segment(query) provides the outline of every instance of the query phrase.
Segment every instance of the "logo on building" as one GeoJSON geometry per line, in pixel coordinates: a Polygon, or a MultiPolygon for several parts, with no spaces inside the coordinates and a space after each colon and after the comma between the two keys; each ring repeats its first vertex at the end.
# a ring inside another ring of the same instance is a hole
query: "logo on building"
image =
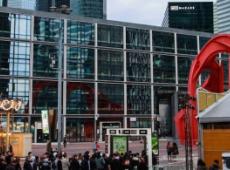
{"type": "Polygon", "coordinates": [[[186,10],[195,10],[195,6],[183,6],[173,5],[175,6],[170,6],[170,10],[173,11],[186,10]]]}

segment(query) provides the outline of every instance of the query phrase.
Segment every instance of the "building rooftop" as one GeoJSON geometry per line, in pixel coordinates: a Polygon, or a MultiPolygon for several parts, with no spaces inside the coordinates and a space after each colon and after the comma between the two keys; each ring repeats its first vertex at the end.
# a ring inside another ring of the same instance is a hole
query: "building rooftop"
{"type": "Polygon", "coordinates": [[[5,7],[0,7],[0,12],[9,13],[15,13],[27,15],[31,15],[40,17],[62,19],[76,20],[82,22],[96,23],[101,24],[112,25],[121,26],[125,26],[133,28],[142,29],[151,29],[155,31],[168,32],[173,32],[181,34],[191,35],[198,36],[196,35],[201,35],[205,37],[211,37],[214,35],[209,33],[204,32],[192,31],[180,29],[171,28],[156,26],[140,24],[123,22],[118,21],[104,20],[105,19],[90,18],[78,16],[74,16],[57,13],[38,11],[22,9],[13,8],[5,7]]]}

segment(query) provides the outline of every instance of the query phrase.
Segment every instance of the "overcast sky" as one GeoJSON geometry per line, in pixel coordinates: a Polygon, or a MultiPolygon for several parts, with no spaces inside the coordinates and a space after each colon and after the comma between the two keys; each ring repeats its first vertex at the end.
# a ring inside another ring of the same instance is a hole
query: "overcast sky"
{"type": "Polygon", "coordinates": [[[156,25],[160,26],[164,17],[164,15],[167,5],[168,2],[177,1],[206,1],[211,1],[215,2],[217,0],[107,0],[107,19],[112,20],[122,21],[129,22],[145,24],[150,25],[156,25]]]}

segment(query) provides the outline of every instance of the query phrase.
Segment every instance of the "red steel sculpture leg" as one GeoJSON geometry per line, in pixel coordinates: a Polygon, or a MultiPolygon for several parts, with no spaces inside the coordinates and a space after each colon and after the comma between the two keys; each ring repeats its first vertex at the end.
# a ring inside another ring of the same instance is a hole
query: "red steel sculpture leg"
{"type": "MultiPolygon", "coordinates": [[[[230,53],[230,34],[222,34],[216,36],[207,42],[195,59],[192,63],[190,70],[188,82],[188,90],[187,92],[190,98],[188,102],[189,105],[197,108],[196,104],[196,100],[191,100],[191,98],[196,98],[196,91],[198,79],[201,73],[206,70],[210,72],[209,76],[206,80],[202,85],[205,89],[214,92],[224,92],[224,76],[223,65],[219,63],[216,59],[219,53],[230,53]]],[[[185,113],[185,109],[182,109],[176,114],[175,119],[177,133],[181,143],[184,143],[185,139],[184,119],[185,113]]],[[[192,143],[195,144],[198,138],[198,128],[196,116],[197,114],[197,109],[192,109],[194,110],[190,109],[189,113],[192,114],[190,122],[191,128],[192,143]]]]}

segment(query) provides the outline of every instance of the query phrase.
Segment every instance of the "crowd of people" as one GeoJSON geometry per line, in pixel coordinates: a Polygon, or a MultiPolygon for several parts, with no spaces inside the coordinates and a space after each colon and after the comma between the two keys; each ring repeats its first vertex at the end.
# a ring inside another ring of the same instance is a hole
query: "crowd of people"
{"type": "Polygon", "coordinates": [[[13,156],[13,155],[10,151],[5,154],[1,154],[0,159],[0,170],[148,170],[148,160],[145,150],[141,154],[137,153],[133,153],[130,151],[124,154],[115,153],[109,156],[98,151],[92,153],[87,151],[83,154],[80,153],[72,156],[73,157],[67,157],[67,154],[65,152],[59,153],[56,151],[49,152],[51,153],[46,152],[40,157],[33,155],[32,152],[29,152],[28,155],[23,162],[18,158],[13,156]]]}

